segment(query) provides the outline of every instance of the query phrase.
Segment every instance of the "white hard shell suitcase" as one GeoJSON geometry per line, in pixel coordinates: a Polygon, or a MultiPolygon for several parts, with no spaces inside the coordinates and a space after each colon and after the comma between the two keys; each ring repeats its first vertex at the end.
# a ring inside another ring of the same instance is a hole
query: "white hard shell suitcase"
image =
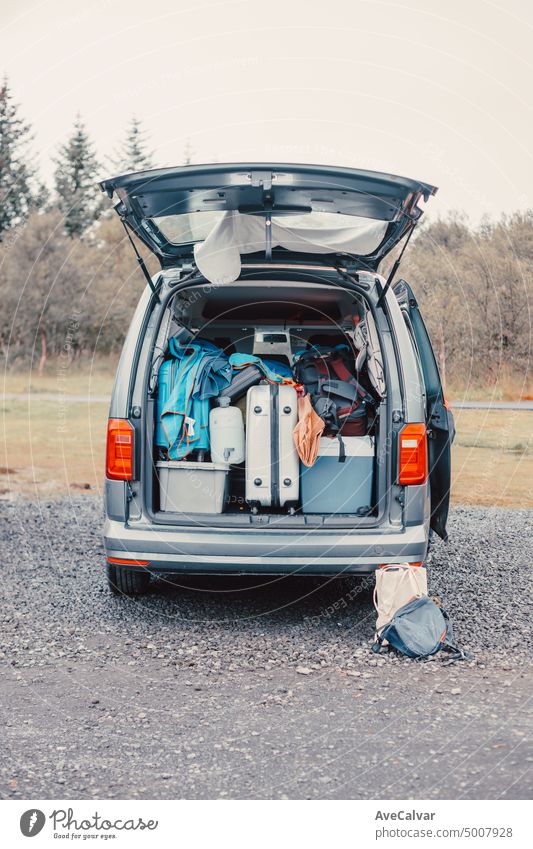
{"type": "Polygon", "coordinates": [[[275,384],[260,384],[249,389],[247,395],[246,432],[246,480],[245,493],[246,501],[253,505],[270,506],[275,507],[299,501],[299,459],[293,439],[293,431],[297,421],[297,393],[293,387],[275,384]]]}

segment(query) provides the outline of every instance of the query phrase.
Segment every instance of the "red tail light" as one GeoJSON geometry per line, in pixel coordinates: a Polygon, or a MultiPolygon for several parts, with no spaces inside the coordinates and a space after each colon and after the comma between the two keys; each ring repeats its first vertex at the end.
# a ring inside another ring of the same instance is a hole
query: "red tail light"
{"type": "Polygon", "coordinates": [[[399,436],[399,469],[398,482],[402,485],[412,485],[421,484],[426,481],[428,473],[427,448],[427,440],[426,427],[424,423],[412,423],[404,426],[399,436]]]}
{"type": "Polygon", "coordinates": [[[134,430],[131,424],[125,419],[108,419],[106,462],[106,478],[113,480],[131,480],[133,476],[134,452],[134,430]]]}

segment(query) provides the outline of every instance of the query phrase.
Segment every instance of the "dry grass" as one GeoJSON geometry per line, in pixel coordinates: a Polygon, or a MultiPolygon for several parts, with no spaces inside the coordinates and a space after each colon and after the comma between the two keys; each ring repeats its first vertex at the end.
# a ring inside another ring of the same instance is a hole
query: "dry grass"
{"type": "Polygon", "coordinates": [[[446,396],[456,401],[463,400],[477,400],[500,401],[529,400],[533,398],[533,378],[530,370],[526,373],[516,373],[503,366],[494,377],[483,382],[476,382],[471,379],[460,379],[456,374],[449,375],[446,387],[446,396]]]}
{"type": "Polygon", "coordinates": [[[3,403],[2,418],[2,437],[1,456],[0,493],[5,497],[16,494],[40,498],[82,489],[88,484],[92,492],[101,490],[104,471],[105,439],[108,403],[62,403],[35,401],[7,401],[3,403]]]}
{"type": "Polygon", "coordinates": [[[461,410],[455,412],[457,434],[453,449],[453,473],[452,500],[454,504],[476,504],[515,507],[533,507],[533,489],[531,482],[533,475],[533,412],[515,411],[461,410]]]}
{"type": "Polygon", "coordinates": [[[74,364],[70,365],[64,360],[53,361],[49,363],[43,376],[39,376],[36,370],[29,371],[11,371],[0,375],[0,391],[7,393],[43,393],[57,395],[82,395],[90,397],[111,394],[117,360],[106,359],[93,362],[89,368],[86,364],[74,364]]]}
{"type": "MultiPolygon", "coordinates": [[[[81,491],[88,483],[91,492],[100,492],[102,487],[107,404],[94,402],[90,404],[67,402],[60,404],[49,401],[7,401],[3,403],[0,460],[0,497],[7,498],[18,495],[43,498],[71,491],[81,491]]],[[[457,435],[453,450],[453,478],[452,499],[454,504],[474,504],[516,507],[533,507],[533,480],[532,412],[461,410],[456,412],[457,435]]]]}

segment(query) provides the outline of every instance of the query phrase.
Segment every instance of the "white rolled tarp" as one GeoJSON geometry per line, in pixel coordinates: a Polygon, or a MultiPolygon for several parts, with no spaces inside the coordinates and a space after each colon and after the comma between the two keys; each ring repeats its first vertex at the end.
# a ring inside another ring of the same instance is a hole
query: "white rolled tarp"
{"type": "MultiPolygon", "coordinates": [[[[373,252],[383,240],[388,225],[387,221],[377,221],[355,217],[347,223],[343,214],[341,224],[333,213],[310,213],[272,216],[271,226],[272,234],[272,248],[281,247],[294,252],[311,253],[344,253],[364,256],[373,252]]],[[[224,284],[233,282],[239,277],[241,270],[241,255],[265,250],[267,223],[264,216],[244,214],[232,210],[225,213],[204,241],[194,247],[195,260],[200,273],[212,284],[224,284]]]]}

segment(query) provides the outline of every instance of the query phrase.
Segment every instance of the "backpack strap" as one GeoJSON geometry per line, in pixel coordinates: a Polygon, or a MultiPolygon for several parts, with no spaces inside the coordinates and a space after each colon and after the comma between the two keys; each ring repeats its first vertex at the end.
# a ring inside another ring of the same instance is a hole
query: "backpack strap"
{"type": "Polygon", "coordinates": [[[347,382],[354,386],[362,399],[367,398],[367,393],[362,387],[347,367],[342,359],[338,356],[330,359],[330,365],[339,380],[347,382]]]}
{"type": "Polygon", "coordinates": [[[372,652],[377,654],[386,653],[391,650],[390,644],[386,646],[383,646],[384,638],[380,634],[376,633],[376,638],[374,642],[371,647],[372,652]]]}
{"type": "Polygon", "coordinates": [[[363,415],[366,415],[365,411],[363,410],[358,403],[349,406],[343,407],[337,409],[337,414],[340,419],[355,418],[359,418],[363,415]]]}
{"type": "Polygon", "coordinates": [[[442,644],[441,649],[450,655],[448,659],[442,664],[445,666],[450,665],[459,660],[473,660],[475,656],[471,652],[464,650],[457,646],[446,642],[442,644]]]}
{"type": "Polygon", "coordinates": [[[441,649],[449,654],[449,659],[442,665],[450,665],[458,660],[473,660],[474,656],[471,652],[465,651],[455,644],[453,628],[449,615],[445,609],[441,608],[441,612],[446,622],[446,632],[442,644],[441,649]]]}
{"type": "Polygon", "coordinates": [[[337,435],[340,429],[340,425],[336,406],[327,396],[312,396],[313,404],[316,413],[322,418],[333,435],[337,435]]]}
{"type": "Polygon", "coordinates": [[[323,386],[330,376],[326,363],[320,356],[302,364],[302,368],[299,376],[300,382],[309,387],[308,391],[316,398],[320,397],[323,393],[323,386]]]}
{"type": "Polygon", "coordinates": [[[317,374],[317,395],[321,395],[325,392],[323,388],[325,383],[330,377],[330,373],[326,362],[323,357],[318,357],[313,364],[317,374]]]}
{"type": "Polygon", "coordinates": [[[333,380],[329,379],[323,382],[322,387],[323,391],[343,399],[346,401],[359,405],[357,387],[350,382],[345,380],[333,380]]]}

